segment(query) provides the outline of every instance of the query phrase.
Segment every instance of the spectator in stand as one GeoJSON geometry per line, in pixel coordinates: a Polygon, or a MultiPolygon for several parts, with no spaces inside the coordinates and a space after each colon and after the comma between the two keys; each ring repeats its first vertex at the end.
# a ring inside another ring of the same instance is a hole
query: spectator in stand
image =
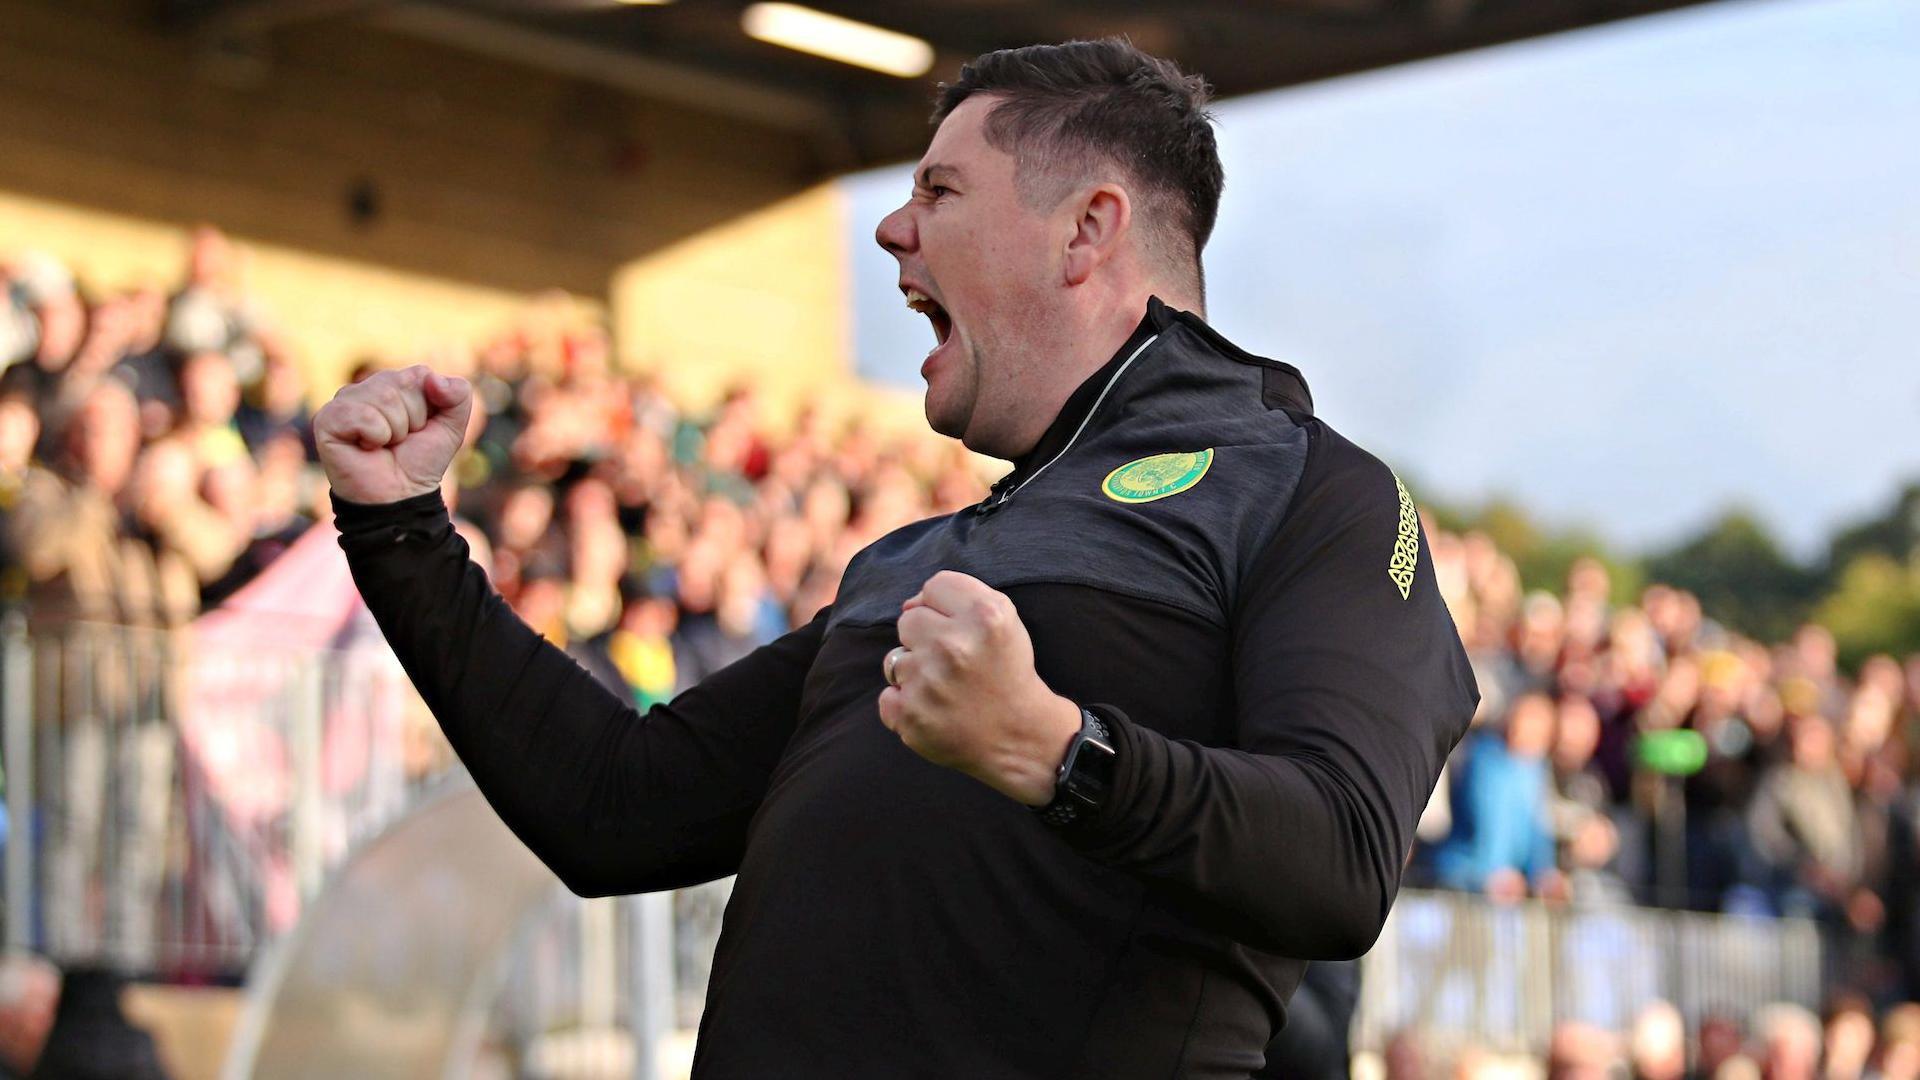
{"type": "Polygon", "coordinates": [[[1753,1024],[1759,1044],[1761,1076],[1766,1080],[1817,1080],[1822,1048],[1822,1028],[1818,1017],[1804,1007],[1777,1002],[1760,1009],[1753,1024]]]}
{"type": "MultiPolygon", "coordinates": [[[[1884,878],[1880,883],[1886,914],[1884,949],[1898,973],[1897,986],[1909,1000],[1920,995],[1916,990],[1920,985],[1920,786],[1905,780],[1909,770],[1902,770],[1902,789],[1888,809],[1884,878]]],[[[1890,744],[1904,750],[1905,739],[1890,744]]]]}
{"type": "Polygon", "coordinates": [[[684,685],[690,685],[740,658],[768,640],[761,614],[765,597],[764,577],[756,560],[744,552],[723,565],[708,567],[690,557],[681,595],[692,600],[682,624],[677,664],[684,685]]]}
{"type": "Polygon", "coordinates": [[[1512,670],[1508,683],[1513,693],[1550,692],[1557,687],[1558,670],[1567,642],[1567,619],[1565,607],[1558,597],[1544,591],[1535,591],[1526,597],[1519,623],[1515,629],[1515,645],[1511,656],[1512,670]]]}
{"type": "Polygon", "coordinates": [[[1881,1023],[1877,1057],[1878,1070],[1881,1080],[1920,1080],[1920,1004],[1906,1002],[1889,1009],[1881,1023]]]}
{"type": "Polygon", "coordinates": [[[282,352],[274,351],[265,356],[262,377],[235,411],[234,422],[249,451],[257,456],[277,436],[290,432],[298,439],[306,461],[317,461],[312,439],[310,411],[306,403],[307,386],[298,366],[282,352]]]}
{"type": "MultiPolygon", "coordinates": [[[[31,252],[17,258],[7,271],[14,318],[23,331],[14,336],[10,354],[0,358],[5,364],[28,363],[36,405],[44,410],[51,407],[62,376],[85,340],[89,310],[69,271],[56,259],[42,252],[31,252]]],[[[52,448],[43,447],[43,455],[52,448]]]]}
{"type": "Polygon", "coordinates": [[[249,447],[235,424],[235,416],[241,400],[240,385],[232,363],[223,353],[206,351],[188,354],[179,365],[178,378],[182,408],[172,439],[185,443],[201,470],[214,470],[249,461],[249,447]]]}
{"type": "MultiPolygon", "coordinates": [[[[1684,664],[1686,701],[1674,705],[1685,712],[1680,724],[1701,735],[1708,753],[1704,767],[1684,781],[1689,906],[1711,910],[1731,892],[1753,877],[1753,862],[1744,815],[1766,762],[1767,746],[1756,735],[1757,727],[1742,707],[1743,663],[1737,655],[1724,649],[1701,652],[1684,664]]],[[[1666,713],[1645,719],[1648,725],[1664,722],[1666,713]]]]}
{"type": "Polygon", "coordinates": [[[34,954],[12,953],[0,960],[0,1080],[20,1080],[31,1074],[47,1043],[60,993],[60,973],[52,964],[34,954]]]}
{"type": "Polygon", "coordinates": [[[677,624],[678,611],[670,599],[655,595],[639,575],[627,574],[621,581],[622,612],[618,623],[609,633],[603,647],[631,690],[637,708],[642,711],[656,704],[669,700],[682,684],[677,672],[672,641],[677,624]]]}
{"type": "Polygon", "coordinates": [[[1500,732],[1482,730],[1470,736],[1451,797],[1454,829],[1435,856],[1440,880],[1451,887],[1480,891],[1499,901],[1513,901],[1528,895],[1529,887],[1551,895],[1563,890],[1564,882],[1556,867],[1553,833],[1548,819],[1551,777],[1547,756],[1554,732],[1556,710],[1552,697],[1531,691],[1515,699],[1500,732]]]}
{"type": "Polygon", "coordinates": [[[1768,874],[1767,883],[1780,911],[1838,919],[1862,887],[1863,855],[1851,788],[1836,758],[1834,734],[1829,720],[1817,713],[1801,713],[1789,721],[1790,757],[1764,775],[1749,809],[1749,830],[1768,874]]]}
{"type": "Polygon", "coordinates": [[[570,573],[565,619],[569,638],[583,640],[598,637],[613,627],[622,610],[619,585],[628,568],[629,554],[626,536],[619,524],[613,492],[604,481],[590,476],[577,481],[568,491],[564,501],[570,573]]]}
{"type": "Polygon", "coordinates": [[[1613,1033],[1592,1025],[1564,1020],[1555,1026],[1550,1043],[1546,1073],[1548,1080],[1611,1080],[1620,1063],[1619,1042],[1613,1033]]]}
{"type": "Polygon", "coordinates": [[[179,407],[178,389],[173,367],[173,354],[165,344],[166,297],[162,289],[140,284],[120,294],[125,321],[123,335],[112,372],[132,386],[141,405],[142,431],[147,439],[158,438],[170,430],[179,407]]]}
{"type": "Polygon", "coordinates": [[[815,560],[812,535],[804,519],[789,510],[779,515],[769,524],[763,554],[771,618],[777,619],[781,629],[792,623],[810,620],[813,612],[797,612],[795,608],[808,574],[815,560]]]}
{"type": "Polygon", "coordinates": [[[1593,760],[1602,733],[1599,715],[1589,698],[1578,694],[1561,694],[1556,704],[1556,720],[1551,755],[1553,782],[1550,815],[1556,840],[1561,846],[1569,896],[1581,905],[1631,903],[1631,891],[1613,867],[1621,851],[1621,836],[1611,814],[1612,805],[1605,780],[1593,760]]]}
{"type": "Polygon", "coordinates": [[[1635,607],[1617,611],[1610,624],[1607,645],[1596,667],[1596,684],[1590,696],[1602,720],[1602,732],[1595,756],[1617,806],[1625,803],[1630,793],[1630,745],[1636,733],[1636,719],[1641,709],[1655,696],[1662,682],[1661,669],[1666,660],[1649,619],[1641,608],[1635,607]]]}
{"type": "Polygon", "coordinates": [[[132,492],[130,526],[136,539],[144,542],[155,554],[166,604],[165,621],[172,625],[186,622],[200,610],[202,589],[225,576],[250,539],[251,492],[220,485],[251,485],[253,466],[247,461],[234,462],[219,470],[200,471],[189,444],[164,440],[151,446],[140,458],[132,492]],[[205,497],[208,491],[220,491],[218,503],[205,497]]]}
{"type": "Polygon", "coordinates": [[[258,379],[263,363],[264,320],[260,311],[245,293],[242,285],[241,256],[220,229],[201,224],[190,232],[185,283],[167,302],[164,335],[165,344],[178,355],[217,351],[229,357],[243,382],[252,383],[258,379]]]}
{"type": "Polygon", "coordinates": [[[1686,1073],[1686,1034],[1684,1021],[1678,1009],[1667,1001],[1656,1001],[1643,1008],[1634,1020],[1629,1041],[1629,1059],[1633,1080],[1684,1080],[1686,1073]]]}
{"type": "Polygon", "coordinates": [[[1413,1028],[1407,1028],[1396,1032],[1388,1041],[1384,1054],[1384,1080],[1427,1080],[1430,1074],[1419,1031],[1413,1028]]]}
{"type": "Polygon", "coordinates": [[[515,484],[499,502],[493,528],[489,530],[494,556],[493,580],[503,596],[512,601],[522,583],[524,567],[538,560],[556,561],[562,557],[562,537],[551,526],[554,518],[555,498],[551,488],[539,483],[529,481],[515,484]]]}
{"type": "Polygon", "coordinates": [[[1837,717],[1845,709],[1847,692],[1838,671],[1836,643],[1831,632],[1816,623],[1808,623],[1796,630],[1790,642],[1777,650],[1781,655],[1779,662],[1788,676],[1806,680],[1811,685],[1815,696],[1811,704],[1813,710],[1829,717],[1837,717]]]}
{"type": "Polygon", "coordinates": [[[1870,1004],[1857,994],[1844,994],[1835,998],[1828,1008],[1824,1022],[1821,1080],[1864,1080],[1875,1045],[1876,1032],[1870,1004]]]}
{"type": "Polygon", "coordinates": [[[0,600],[12,603],[24,598],[27,585],[23,551],[14,545],[28,533],[17,518],[23,506],[44,505],[60,490],[60,480],[43,466],[34,453],[40,435],[40,422],[29,381],[16,375],[25,375],[25,368],[15,367],[0,375],[0,600]]]}
{"type": "Polygon", "coordinates": [[[66,426],[58,480],[24,489],[17,511],[9,516],[10,549],[18,554],[26,577],[29,616],[39,623],[75,619],[149,625],[176,621],[193,602],[178,591],[179,575],[162,573],[153,548],[122,532],[139,450],[136,406],[130,391],[118,380],[105,380],[95,388],[66,426]]]}
{"type": "Polygon", "coordinates": [[[238,519],[245,544],[226,572],[201,588],[202,606],[214,607],[261,573],[314,524],[306,509],[312,505],[306,468],[307,452],[299,432],[290,428],[282,430],[261,447],[258,470],[229,469],[208,478],[214,488],[229,485],[215,503],[226,503],[230,516],[238,519]]]}
{"type": "Polygon", "coordinates": [[[703,457],[706,467],[714,472],[740,476],[750,481],[757,481],[766,475],[770,462],[770,451],[758,432],[756,399],[750,389],[742,387],[730,391],[722,403],[714,420],[707,430],[703,457]]]}
{"type": "Polygon", "coordinates": [[[1709,1014],[1701,1019],[1698,1028],[1696,1066],[1688,1080],[1714,1080],[1730,1062],[1739,1062],[1751,1067],[1756,1074],[1758,1070],[1745,1054],[1745,1038],[1739,1022],[1725,1015],[1709,1014]]]}

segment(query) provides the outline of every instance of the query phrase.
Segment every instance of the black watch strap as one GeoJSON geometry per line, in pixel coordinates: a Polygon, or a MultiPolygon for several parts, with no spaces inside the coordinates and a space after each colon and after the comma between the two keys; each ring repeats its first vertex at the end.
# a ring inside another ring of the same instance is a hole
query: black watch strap
{"type": "Polygon", "coordinates": [[[1100,809],[1112,784],[1115,749],[1107,724],[1097,715],[1082,707],[1082,727],[1073,740],[1057,773],[1054,795],[1050,803],[1033,809],[1045,824],[1058,828],[1070,825],[1100,809]]]}

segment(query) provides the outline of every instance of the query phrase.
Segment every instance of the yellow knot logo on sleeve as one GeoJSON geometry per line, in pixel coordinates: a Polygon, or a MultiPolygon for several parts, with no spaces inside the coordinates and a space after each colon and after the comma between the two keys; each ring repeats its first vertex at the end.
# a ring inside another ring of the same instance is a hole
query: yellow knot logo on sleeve
{"type": "Polygon", "coordinates": [[[1198,452],[1160,454],[1139,459],[1120,466],[1107,475],[1100,488],[1106,496],[1118,502],[1134,504],[1150,502],[1183,492],[1198,483],[1206,475],[1214,456],[1214,450],[1209,448],[1198,452]]]}
{"type": "Polygon", "coordinates": [[[1398,494],[1399,506],[1398,534],[1388,570],[1388,574],[1398,587],[1403,600],[1408,599],[1418,558],[1418,521],[1416,509],[1408,491],[1397,474],[1393,474],[1398,494]]]}

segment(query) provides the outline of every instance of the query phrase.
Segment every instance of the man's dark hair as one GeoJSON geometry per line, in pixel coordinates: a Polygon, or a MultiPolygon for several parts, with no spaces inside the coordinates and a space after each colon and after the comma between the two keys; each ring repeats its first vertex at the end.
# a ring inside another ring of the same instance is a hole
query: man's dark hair
{"type": "Polygon", "coordinates": [[[1214,227],[1224,179],[1209,112],[1210,89],[1200,76],[1186,74],[1171,61],[1149,55],[1121,37],[1001,50],[984,54],[963,65],[957,81],[940,84],[932,120],[936,126],[968,97],[987,93],[1002,98],[985,120],[985,136],[992,146],[1015,157],[1023,196],[1033,205],[1052,206],[1105,162],[1120,168],[1132,182],[1149,246],[1172,268],[1190,264],[1200,286],[1200,255],[1214,227]]]}

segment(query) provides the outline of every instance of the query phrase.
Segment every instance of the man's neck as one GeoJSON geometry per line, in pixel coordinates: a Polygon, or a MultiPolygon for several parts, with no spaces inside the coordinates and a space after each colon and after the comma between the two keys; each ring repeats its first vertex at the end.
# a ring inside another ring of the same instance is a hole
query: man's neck
{"type": "Polygon", "coordinates": [[[1027,448],[1010,458],[1015,468],[1008,476],[1018,478],[1065,448],[1112,378],[1142,346],[1150,341],[1157,328],[1152,320],[1151,295],[1140,307],[1125,330],[1125,336],[1111,342],[1112,346],[1092,368],[1078,367],[1080,381],[1068,389],[1058,406],[1047,408],[1045,426],[1027,448]]]}
{"type": "Polygon", "coordinates": [[[1057,329],[1051,351],[1050,380],[1036,396],[1031,426],[1019,450],[1008,459],[1017,460],[1028,455],[1055,422],[1071,397],[1093,374],[1109,363],[1138,327],[1151,297],[1157,295],[1172,307],[1185,307],[1167,292],[1148,286],[1113,294],[1110,299],[1085,309],[1079,319],[1062,320],[1057,329]]]}

